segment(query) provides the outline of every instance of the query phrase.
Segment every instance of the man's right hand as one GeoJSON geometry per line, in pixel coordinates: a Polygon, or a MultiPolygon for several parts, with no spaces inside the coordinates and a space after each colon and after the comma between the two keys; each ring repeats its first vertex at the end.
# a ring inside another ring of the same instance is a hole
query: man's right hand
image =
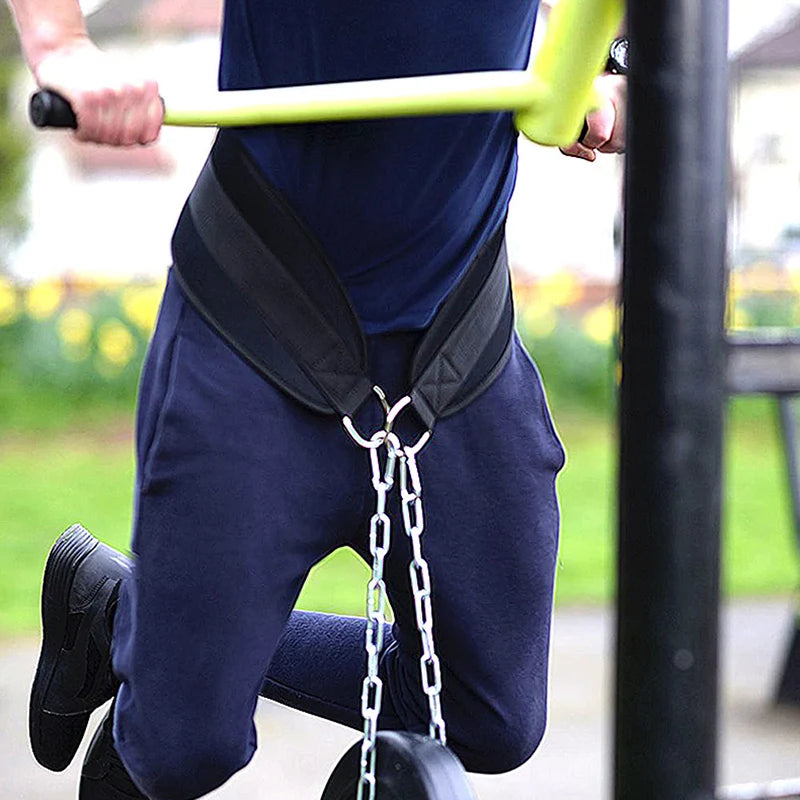
{"type": "Polygon", "coordinates": [[[31,67],[39,87],[56,91],[69,101],[75,113],[78,125],[75,135],[79,140],[104,144],[122,146],[150,144],[158,137],[165,113],[156,82],[139,76],[112,56],[100,50],[86,37],[79,37],[47,52],[31,67]]]}

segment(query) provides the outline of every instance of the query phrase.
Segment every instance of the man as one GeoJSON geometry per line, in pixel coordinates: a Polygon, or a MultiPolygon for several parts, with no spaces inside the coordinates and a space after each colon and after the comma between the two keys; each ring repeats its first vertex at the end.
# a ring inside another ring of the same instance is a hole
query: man
{"type": "MultiPolygon", "coordinates": [[[[89,748],[81,778],[80,799],[188,800],[210,792],[248,762],[256,748],[252,716],[259,694],[359,729],[364,620],[291,611],[309,567],[343,544],[369,559],[368,522],[375,505],[364,453],[349,440],[336,417],[312,411],[259,369],[234,331],[238,319],[254,319],[249,296],[226,306],[227,324],[190,290],[199,268],[190,254],[217,247],[216,233],[204,239],[204,226],[220,225],[190,204],[176,234],[176,269],[171,272],[141,382],[138,415],[133,562],[105,547],[77,525],[58,540],[49,557],[43,584],[43,647],[30,701],[31,743],[38,761],[52,769],[65,769],[81,741],[91,711],[113,695],[115,702],[89,748]]],[[[226,133],[215,148],[216,163],[203,174],[233,196],[241,190],[224,163],[252,182],[238,209],[257,228],[268,195],[274,197],[283,221],[331,269],[364,333],[370,378],[394,401],[409,392],[408,368],[432,324],[477,265],[503,265],[500,241],[516,168],[516,134],[509,114],[476,115],[257,128],[226,133]]],[[[558,527],[555,479],[564,458],[533,363],[510,333],[468,401],[439,421],[421,460],[425,478],[425,552],[433,573],[436,645],[442,663],[448,743],[469,771],[510,771],[531,756],[544,732],[548,644],[558,527]]],[[[522,68],[528,60],[536,3],[384,0],[381,4],[324,0],[229,0],[224,13],[220,88],[233,89],[486,69],[522,68]]],[[[76,111],[78,139],[115,145],[146,145],[157,138],[163,115],[156,82],[133,77],[90,43],[76,0],[12,0],[24,53],[38,84],[65,94],[76,111]]],[[[409,545],[398,529],[384,571],[397,622],[388,630],[379,669],[384,688],[381,727],[425,731],[429,723],[418,667],[420,649],[408,584],[409,545]]],[[[621,79],[604,78],[605,103],[588,118],[588,132],[565,153],[592,161],[596,150],[619,152],[624,140],[621,79]]],[[[380,430],[383,420],[376,403],[358,411],[361,430],[380,430]]],[[[285,231],[282,225],[259,234],[267,247],[285,231]]]]}

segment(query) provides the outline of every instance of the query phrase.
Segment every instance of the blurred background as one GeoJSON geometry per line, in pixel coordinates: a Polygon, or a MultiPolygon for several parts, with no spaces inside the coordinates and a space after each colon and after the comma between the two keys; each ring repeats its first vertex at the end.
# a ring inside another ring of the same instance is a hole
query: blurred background
{"type": "MultiPolygon", "coordinates": [[[[56,534],[78,520],[102,539],[125,550],[130,530],[133,469],[132,422],[138,374],[165,281],[172,228],[214,136],[209,130],[165,129],[159,143],[146,149],[114,150],[76,143],[68,134],[32,132],[24,117],[32,83],[20,60],[10,17],[0,7],[0,800],[71,797],[74,785],[62,776],[41,775],[25,746],[24,703],[38,636],[38,594],[43,561],[56,534]]],[[[614,588],[615,412],[622,159],[608,155],[588,164],[521,141],[519,178],[507,228],[520,332],[541,369],[556,421],[570,457],[559,483],[563,521],[557,592],[553,720],[542,763],[522,778],[495,778],[480,784],[480,796],[528,797],[565,767],[547,768],[547,756],[589,763],[581,790],[565,782],[552,789],[564,797],[598,797],[607,793],[609,607],[614,588]]],[[[726,780],[765,779],[776,771],[800,774],[800,712],[772,709],[771,698],[784,661],[800,580],[800,562],[775,400],[768,396],[731,398],[727,425],[723,565],[726,634],[730,728],[723,728],[723,776],[726,780]],[[741,716],[756,726],[740,742],[733,733],[741,716]]],[[[731,0],[731,172],[728,321],[730,330],[778,328],[789,335],[800,326],[800,0],[731,0]]],[[[111,0],[92,16],[91,28],[106,48],[147,65],[167,98],[189,88],[215,85],[221,0],[111,0]]],[[[301,597],[301,607],[361,615],[366,569],[344,550],[316,569],[301,597]]],[[[537,38],[546,24],[546,4],[537,38]]]]}

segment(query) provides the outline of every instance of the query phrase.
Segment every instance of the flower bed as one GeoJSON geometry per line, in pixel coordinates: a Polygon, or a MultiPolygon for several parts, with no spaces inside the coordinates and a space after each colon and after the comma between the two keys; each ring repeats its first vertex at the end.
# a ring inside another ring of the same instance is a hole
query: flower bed
{"type": "MultiPolygon", "coordinates": [[[[130,413],[134,403],[139,372],[158,309],[163,285],[150,283],[114,284],[74,281],[45,281],[24,287],[0,276],[0,430],[53,428],[78,423],[91,424],[98,416],[130,413]]],[[[540,367],[553,405],[607,414],[613,405],[617,367],[617,335],[620,317],[614,284],[586,282],[566,271],[534,281],[515,281],[518,331],[540,367]]],[[[734,274],[729,295],[729,320],[732,327],[800,324],[800,282],[770,264],[760,264],[734,274]]]]}

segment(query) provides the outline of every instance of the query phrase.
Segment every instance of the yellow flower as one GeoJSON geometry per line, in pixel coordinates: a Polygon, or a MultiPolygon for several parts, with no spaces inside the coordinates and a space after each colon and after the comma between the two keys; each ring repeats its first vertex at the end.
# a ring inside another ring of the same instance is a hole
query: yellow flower
{"type": "Polygon", "coordinates": [[[613,302],[607,302],[593,308],[584,315],[582,322],[582,327],[587,336],[593,340],[601,344],[609,343],[612,339],[617,327],[616,310],[613,302]]]}
{"type": "Polygon", "coordinates": [[[34,284],[28,291],[25,300],[26,309],[32,317],[41,320],[49,318],[54,313],[61,303],[64,295],[63,287],[56,281],[50,280],[34,284]]]}
{"type": "Polygon", "coordinates": [[[121,301],[126,317],[145,333],[150,333],[154,326],[158,311],[162,290],[160,286],[150,286],[146,287],[129,287],[123,291],[121,301]]]}
{"type": "Polygon", "coordinates": [[[98,330],[98,349],[104,360],[115,367],[121,368],[126,365],[134,354],[136,349],[136,343],[129,329],[118,320],[112,319],[103,323],[98,330]]]}
{"type": "Polygon", "coordinates": [[[552,334],[556,327],[558,319],[556,311],[552,304],[541,300],[527,303],[521,310],[520,315],[522,323],[530,335],[539,338],[544,338],[552,334]]]}
{"type": "Polygon", "coordinates": [[[0,277],[0,326],[10,324],[15,321],[19,314],[19,304],[16,291],[13,285],[8,281],[0,277]]]}
{"type": "Polygon", "coordinates": [[[541,298],[555,306],[566,306],[576,304],[583,296],[583,286],[571,272],[557,272],[543,278],[537,285],[536,290],[541,298]]]}
{"type": "Polygon", "coordinates": [[[92,327],[92,319],[88,312],[79,308],[71,308],[64,312],[61,316],[58,322],[58,331],[63,343],[68,347],[75,348],[86,344],[89,340],[92,327]]]}

